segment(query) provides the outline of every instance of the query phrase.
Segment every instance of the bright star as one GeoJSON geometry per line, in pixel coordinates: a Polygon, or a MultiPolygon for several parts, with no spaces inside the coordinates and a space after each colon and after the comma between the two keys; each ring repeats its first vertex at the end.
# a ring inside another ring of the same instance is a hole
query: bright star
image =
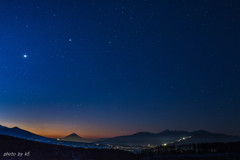
{"type": "Polygon", "coordinates": [[[29,57],[25,54],[22,56],[25,58],[29,57]]]}

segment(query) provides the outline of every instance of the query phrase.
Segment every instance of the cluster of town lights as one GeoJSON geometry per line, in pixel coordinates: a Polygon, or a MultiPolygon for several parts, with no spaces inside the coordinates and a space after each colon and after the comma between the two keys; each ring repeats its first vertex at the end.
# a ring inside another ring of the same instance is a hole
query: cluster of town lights
{"type": "MultiPolygon", "coordinates": [[[[190,136],[186,137],[183,137],[176,141],[178,142],[183,141],[192,137],[190,136]]],[[[164,146],[164,147],[168,145],[168,143],[163,143],[162,146],[164,146]]],[[[171,144],[175,142],[170,142],[171,144]]]]}

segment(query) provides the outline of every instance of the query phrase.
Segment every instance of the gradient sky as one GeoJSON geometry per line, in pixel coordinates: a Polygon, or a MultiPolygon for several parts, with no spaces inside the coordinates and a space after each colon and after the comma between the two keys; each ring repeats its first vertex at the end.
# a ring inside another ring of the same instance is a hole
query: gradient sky
{"type": "Polygon", "coordinates": [[[200,129],[236,135],[240,135],[240,8],[240,2],[232,0],[116,0],[22,0],[0,1],[0,124],[8,126],[18,126],[38,134],[53,137],[59,137],[75,132],[84,137],[92,138],[109,137],[130,134],[140,131],[160,132],[166,129],[186,130],[188,131],[200,129]]]}

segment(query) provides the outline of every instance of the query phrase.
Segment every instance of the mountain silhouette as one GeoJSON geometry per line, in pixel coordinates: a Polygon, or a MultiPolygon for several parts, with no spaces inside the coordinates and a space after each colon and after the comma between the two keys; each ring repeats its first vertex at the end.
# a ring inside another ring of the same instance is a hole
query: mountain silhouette
{"type": "Polygon", "coordinates": [[[66,141],[79,142],[87,142],[89,141],[81,137],[75,133],[73,133],[65,137],[59,139],[62,141],[66,141]]]}
{"type": "Polygon", "coordinates": [[[48,142],[52,142],[56,140],[54,139],[53,139],[41,136],[38,135],[22,129],[17,127],[10,128],[0,125],[0,135],[6,135],[14,137],[26,139],[31,140],[39,141],[48,142]]]}
{"type": "Polygon", "coordinates": [[[99,141],[96,142],[99,143],[105,144],[122,145],[136,145],[145,146],[149,144],[151,145],[172,144],[183,144],[202,143],[223,142],[231,142],[240,141],[240,136],[234,136],[223,134],[213,133],[203,130],[195,131],[191,132],[183,131],[174,131],[166,130],[164,131],[159,133],[141,132],[132,135],[113,137],[115,138],[110,138],[99,141]]]}

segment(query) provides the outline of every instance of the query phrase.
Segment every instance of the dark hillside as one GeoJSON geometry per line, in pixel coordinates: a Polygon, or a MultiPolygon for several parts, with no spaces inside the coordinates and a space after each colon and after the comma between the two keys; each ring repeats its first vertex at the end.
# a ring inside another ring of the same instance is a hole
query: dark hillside
{"type": "Polygon", "coordinates": [[[91,160],[132,160],[136,159],[135,155],[129,152],[122,151],[118,150],[108,150],[90,149],[86,149],[74,148],[57,145],[55,145],[43,143],[27,140],[11,137],[10,136],[0,135],[0,159],[7,159],[5,160],[15,159],[48,160],[91,160]],[[17,155],[18,151],[23,153],[23,157],[18,157],[17,155]],[[8,156],[3,157],[5,156],[8,151],[8,156]],[[16,155],[15,156],[11,153],[16,153],[16,155]],[[24,155],[25,153],[26,151],[26,155],[24,155]],[[30,155],[27,154],[30,153],[30,155]]]}

